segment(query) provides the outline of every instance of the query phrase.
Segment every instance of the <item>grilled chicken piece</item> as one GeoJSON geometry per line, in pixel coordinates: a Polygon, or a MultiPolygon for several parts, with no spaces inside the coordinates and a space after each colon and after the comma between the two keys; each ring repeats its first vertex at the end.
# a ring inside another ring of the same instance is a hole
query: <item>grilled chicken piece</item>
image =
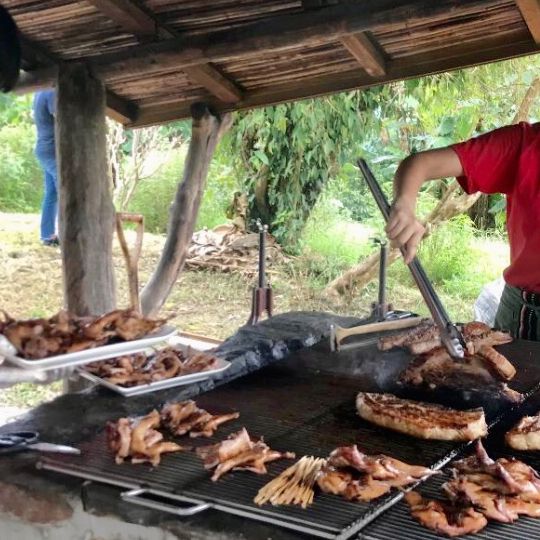
{"type": "Polygon", "coordinates": [[[471,507],[457,507],[441,501],[425,499],[417,492],[411,491],[405,495],[405,500],[410,507],[412,516],[421,524],[439,533],[452,537],[476,533],[482,530],[487,524],[487,520],[485,516],[471,507]]]}
{"type": "Polygon", "coordinates": [[[347,487],[353,480],[352,474],[346,471],[336,469],[330,466],[325,466],[320,472],[317,478],[317,483],[319,487],[324,493],[328,493],[336,495],[342,495],[346,492],[347,487]]]}
{"type": "Polygon", "coordinates": [[[239,454],[252,449],[254,444],[251,440],[246,429],[242,428],[239,432],[229,435],[228,439],[213,445],[200,447],[196,449],[197,455],[202,458],[206,469],[211,469],[233,457],[239,454]]]}
{"type": "Polygon", "coordinates": [[[261,440],[254,442],[252,441],[245,427],[237,433],[230,435],[228,439],[216,444],[196,449],[197,455],[203,459],[205,468],[208,469],[216,468],[212,477],[212,481],[216,481],[226,473],[232,470],[247,470],[259,474],[266,474],[267,470],[265,464],[278,459],[293,459],[296,454],[287,452],[283,453],[271,449],[261,440]]]}
{"type": "Polygon", "coordinates": [[[392,487],[388,482],[376,480],[369,475],[363,475],[355,479],[351,473],[341,469],[337,469],[327,464],[321,471],[317,479],[317,483],[319,487],[323,492],[342,496],[348,500],[353,501],[362,501],[367,502],[375,499],[389,492],[392,487]]]}
{"type": "Polygon", "coordinates": [[[410,465],[394,458],[383,455],[368,456],[360,452],[355,444],[354,446],[338,448],[331,453],[328,460],[328,464],[334,467],[351,467],[362,473],[370,475],[373,479],[385,481],[389,485],[395,487],[404,486],[437,473],[426,467],[410,465]]]}
{"type": "Polygon", "coordinates": [[[540,450],[540,414],[533,416],[526,416],[522,418],[516,426],[506,433],[505,438],[507,444],[514,449],[526,451],[529,450],[540,450]]]}
{"type": "MultiPolygon", "coordinates": [[[[518,494],[524,497],[529,501],[540,502],[540,478],[537,472],[533,468],[518,460],[512,459],[501,458],[495,461],[489,457],[480,441],[477,441],[475,455],[456,462],[453,466],[454,470],[459,473],[468,475],[470,477],[475,474],[483,473],[491,476],[493,481],[502,483],[502,487],[496,484],[492,489],[504,494],[518,494]]],[[[485,486],[486,480],[485,478],[480,482],[485,486]]]]}
{"type": "Polygon", "coordinates": [[[462,441],[473,440],[487,435],[487,426],[482,408],[464,411],[451,409],[434,403],[421,402],[399,398],[391,394],[378,394],[362,392],[358,394],[356,404],[359,416],[378,425],[413,436],[426,439],[449,440],[462,441]]]}
{"type": "Polygon", "coordinates": [[[360,478],[349,483],[343,495],[347,500],[368,502],[384,495],[390,491],[392,486],[387,482],[376,480],[368,474],[360,478]]]}
{"type": "Polygon", "coordinates": [[[190,437],[194,438],[199,437],[211,437],[215,432],[221,424],[239,418],[240,414],[238,412],[234,412],[229,414],[217,415],[212,416],[210,420],[203,424],[199,423],[190,433],[190,437]]]}
{"type": "Polygon", "coordinates": [[[115,454],[115,461],[120,465],[126,458],[131,457],[131,463],[137,463],[149,462],[154,466],[158,466],[162,453],[181,451],[184,447],[172,442],[164,442],[162,433],[156,430],[160,424],[160,414],[155,410],[146,416],[139,419],[120,418],[117,422],[107,424],[107,435],[109,447],[115,454]]]}
{"type": "Polygon", "coordinates": [[[504,523],[510,523],[514,521],[518,518],[518,514],[506,505],[506,497],[495,491],[486,489],[481,485],[468,479],[468,476],[458,476],[457,478],[444,484],[442,488],[452,501],[463,502],[472,505],[488,519],[504,523]]]}

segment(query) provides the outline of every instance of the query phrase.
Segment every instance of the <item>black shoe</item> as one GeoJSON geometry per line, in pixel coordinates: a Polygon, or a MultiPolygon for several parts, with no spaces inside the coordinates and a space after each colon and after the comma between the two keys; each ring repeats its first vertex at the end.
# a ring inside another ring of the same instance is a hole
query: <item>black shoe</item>
{"type": "Polygon", "coordinates": [[[59,240],[58,238],[52,238],[44,240],[43,239],[42,243],[44,246],[57,247],[60,245],[59,240]]]}

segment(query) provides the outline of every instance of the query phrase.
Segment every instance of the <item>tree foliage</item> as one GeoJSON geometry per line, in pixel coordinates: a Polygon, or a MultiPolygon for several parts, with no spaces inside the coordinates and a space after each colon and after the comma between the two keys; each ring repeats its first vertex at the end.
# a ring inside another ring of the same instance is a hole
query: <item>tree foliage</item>
{"type": "Polygon", "coordinates": [[[269,224],[274,235],[285,245],[293,246],[318,197],[329,178],[337,173],[348,145],[359,137],[360,123],[358,119],[358,111],[365,106],[365,96],[359,93],[351,92],[334,97],[264,108],[240,115],[230,138],[232,155],[237,156],[237,168],[244,182],[244,186],[250,197],[250,215],[252,219],[259,218],[269,224]]]}

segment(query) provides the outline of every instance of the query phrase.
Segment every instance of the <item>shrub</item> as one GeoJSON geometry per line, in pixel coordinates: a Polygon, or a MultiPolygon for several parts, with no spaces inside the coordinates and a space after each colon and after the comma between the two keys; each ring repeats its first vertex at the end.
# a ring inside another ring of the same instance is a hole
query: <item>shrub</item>
{"type": "Polygon", "coordinates": [[[35,137],[32,125],[28,123],[5,125],[0,128],[0,210],[10,212],[37,212],[40,208],[43,189],[43,181],[41,169],[33,153],[33,149],[35,142],[35,137]]]}

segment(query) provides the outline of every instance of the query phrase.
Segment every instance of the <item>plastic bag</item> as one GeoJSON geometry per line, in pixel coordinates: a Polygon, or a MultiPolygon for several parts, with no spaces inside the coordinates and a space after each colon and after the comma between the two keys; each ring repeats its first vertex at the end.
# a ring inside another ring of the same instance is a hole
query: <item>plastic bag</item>
{"type": "Polygon", "coordinates": [[[474,310],[475,320],[483,322],[492,327],[494,326],[495,319],[500,300],[505,285],[504,278],[497,279],[499,280],[491,282],[484,286],[474,305],[474,310]]]}

